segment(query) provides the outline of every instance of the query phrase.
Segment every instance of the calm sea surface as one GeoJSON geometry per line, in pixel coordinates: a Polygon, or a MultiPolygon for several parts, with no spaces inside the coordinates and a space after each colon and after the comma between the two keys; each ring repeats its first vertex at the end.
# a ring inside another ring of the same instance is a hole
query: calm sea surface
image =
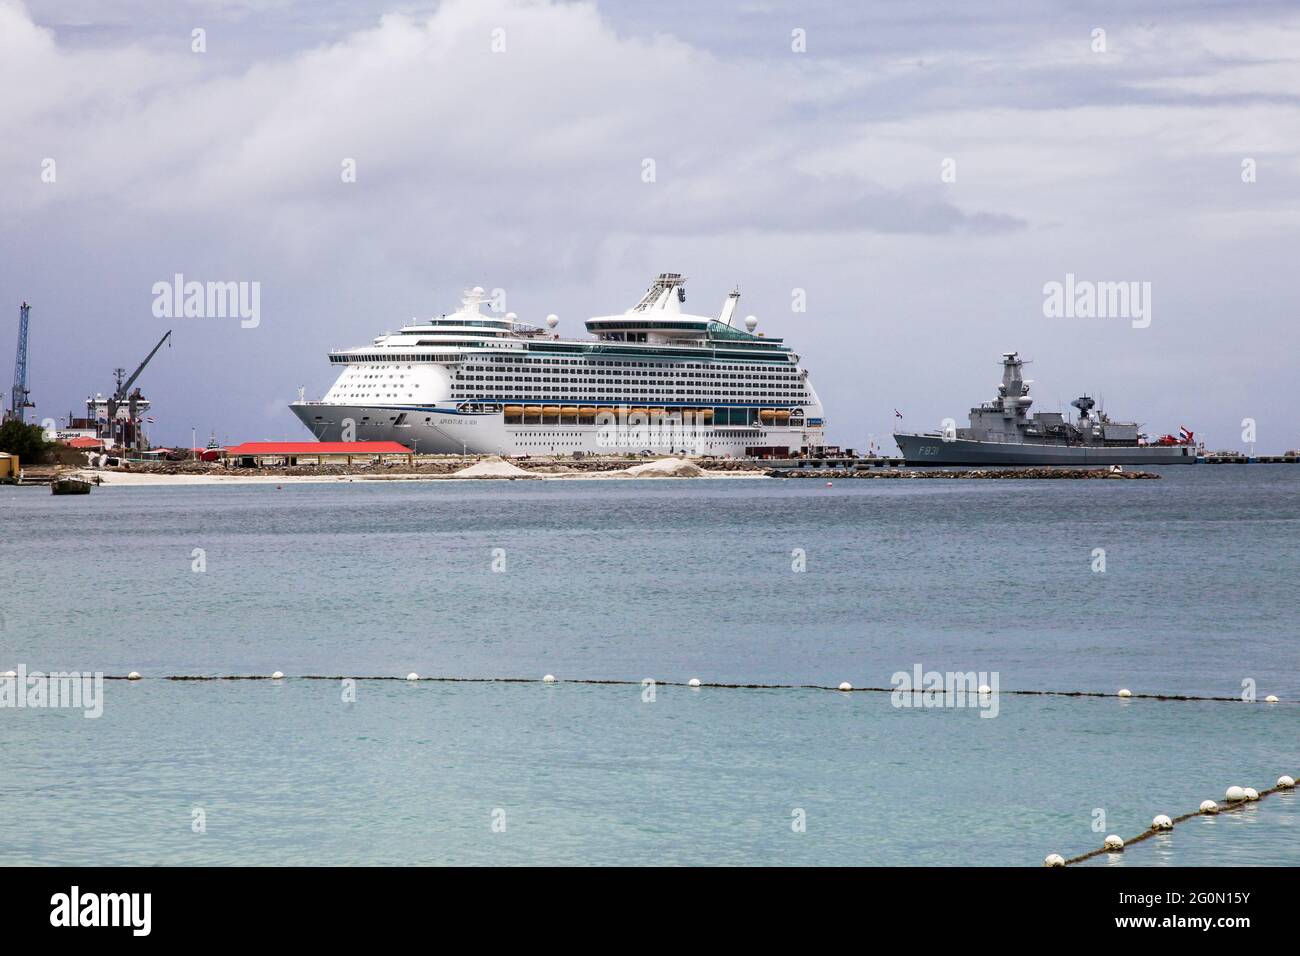
{"type": "MultiPolygon", "coordinates": [[[[78,711],[0,708],[0,863],[704,863],[1039,864],[1049,851],[1069,856],[1097,847],[1106,833],[1134,836],[1159,812],[1177,816],[1236,783],[1263,789],[1299,770],[1300,466],[1208,466],[1167,469],[1165,481],[839,481],[789,480],[373,483],[98,489],[84,499],[0,488],[0,667],[166,676],[247,674],[562,678],[887,686],[896,670],[995,672],[1000,688],[1240,696],[1246,680],[1281,704],[1000,696],[994,720],[971,708],[894,708],[887,694],[658,686],[648,702],[640,685],[359,681],[350,703],[338,681],[106,683],[103,717],[88,721],[78,711]]],[[[1300,863],[1296,795],[1286,793],[1236,813],[1191,821],[1097,865],[1300,863]]]]}

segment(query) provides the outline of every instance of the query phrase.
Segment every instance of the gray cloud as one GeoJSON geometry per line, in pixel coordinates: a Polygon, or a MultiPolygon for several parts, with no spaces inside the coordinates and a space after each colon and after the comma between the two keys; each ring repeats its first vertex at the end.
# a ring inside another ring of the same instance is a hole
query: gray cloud
{"type": "MultiPolygon", "coordinates": [[[[1283,4],[1174,4],[1154,23],[1117,2],[1079,14],[1068,4],[951,4],[921,13],[911,5],[686,4],[649,13],[637,4],[468,3],[373,5],[267,2],[155,5],[131,2],[18,4],[0,1],[0,126],[20,133],[0,140],[0,302],[34,301],[32,388],[42,414],[63,414],[151,345],[162,325],[148,313],[151,283],[173,275],[263,282],[265,323],[258,329],[178,319],[175,348],[148,373],[162,440],[185,441],[191,425],[245,439],[298,433],[276,402],[328,384],[324,351],[448,307],[464,285],[506,286],[520,314],[559,311],[572,335],[581,317],[630,305],[652,272],[676,268],[695,276],[692,297],[710,305],[737,281],[772,334],[786,333],[810,362],[838,438],[849,445],[888,431],[895,405],[928,425],[985,396],[988,365],[1004,347],[1037,352],[1042,388],[1106,387],[1114,403],[1164,429],[1186,423],[1231,440],[1242,415],[1260,418],[1262,444],[1299,445],[1284,382],[1294,358],[1296,297],[1284,248],[1297,223],[1300,130],[1293,101],[1300,18],[1283,4]],[[1041,285],[1066,273],[1155,282],[1157,310],[1151,330],[1052,323],[1041,316],[1041,285]],[[1187,368],[1214,357],[1216,381],[1189,389],[1187,368]],[[809,314],[789,313],[792,287],[808,289],[809,314]],[[190,29],[207,28],[209,53],[189,53],[190,29]],[[1107,29],[1108,53],[1089,50],[1092,27],[1107,29]],[[807,29],[808,53],[790,52],[792,28],[807,29]],[[1259,162],[1258,183],[1241,183],[1242,158],[1259,162]],[[58,183],[39,181],[43,158],[57,160],[58,183]],[[341,183],[340,163],[355,158],[359,181],[341,183]],[[506,53],[490,52],[492,28],[505,29],[506,53]],[[956,160],[957,182],[940,181],[940,163],[956,160]],[[641,181],[644,159],[656,161],[655,183],[641,181]]],[[[12,322],[0,308],[0,359],[12,346],[12,322]]]]}

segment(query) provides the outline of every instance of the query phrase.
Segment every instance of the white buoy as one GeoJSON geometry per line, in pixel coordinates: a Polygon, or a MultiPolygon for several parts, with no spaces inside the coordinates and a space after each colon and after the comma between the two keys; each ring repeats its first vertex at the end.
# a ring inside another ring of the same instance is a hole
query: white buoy
{"type": "Polygon", "coordinates": [[[990,686],[986,684],[981,684],[978,689],[978,694],[982,696],[988,696],[992,694],[992,690],[990,686]]]}
{"type": "Polygon", "coordinates": [[[1105,837],[1104,842],[1104,848],[1111,851],[1122,850],[1124,847],[1124,842],[1122,838],[1117,835],[1113,834],[1105,837]]]}
{"type": "Polygon", "coordinates": [[[551,674],[546,674],[543,678],[543,682],[551,683],[557,682],[555,676],[551,674]]]}
{"type": "Polygon", "coordinates": [[[271,679],[275,680],[279,680],[284,678],[283,672],[277,670],[271,675],[271,679]]]}
{"type": "Polygon", "coordinates": [[[850,691],[853,689],[852,686],[849,682],[845,681],[840,683],[837,688],[841,691],[850,691]]]}
{"type": "Polygon", "coordinates": [[[1044,866],[1049,867],[1061,867],[1065,866],[1065,859],[1059,854],[1054,853],[1047,856],[1044,861],[1044,866]]]}
{"type": "Polygon", "coordinates": [[[1199,807],[1199,812],[1205,814],[1214,814],[1218,813],[1220,808],[1216,802],[1212,800],[1204,800],[1199,807]]]}
{"type": "Polygon", "coordinates": [[[1157,830],[1169,830],[1173,828],[1173,823],[1170,817],[1164,814],[1159,814],[1152,820],[1151,828],[1157,830]]]}
{"type": "Polygon", "coordinates": [[[1260,798],[1259,793],[1253,788],[1248,787],[1244,789],[1246,801],[1258,801],[1260,798]]]}
{"type": "Polygon", "coordinates": [[[1246,799],[1246,792],[1241,786],[1229,786],[1225,793],[1226,800],[1230,802],[1239,802],[1246,799]]]}
{"type": "Polygon", "coordinates": [[[701,686],[701,681],[697,678],[691,678],[688,682],[688,686],[693,688],[697,688],[701,686]]]}
{"type": "Polygon", "coordinates": [[[1279,698],[1275,695],[1268,695],[1265,699],[1266,703],[1274,704],[1279,702],[1279,698]]]}
{"type": "Polygon", "coordinates": [[[1295,787],[1295,779],[1288,775],[1283,775],[1277,779],[1277,787],[1284,789],[1290,789],[1295,787]]]}
{"type": "Polygon", "coordinates": [[[127,676],[128,680],[140,680],[141,676],[139,672],[135,671],[131,671],[127,676]]]}
{"type": "Polygon", "coordinates": [[[417,681],[420,679],[418,674],[415,672],[411,672],[406,675],[406,680],[411,681],[417,681]]]}
{"type": "Polygon", "coordinates": [[[1122,688],[1118,691],[1117,696],[1123,698],[1128,698],[1132,696],[1131,691],[1126,688],[1122,688]]]}

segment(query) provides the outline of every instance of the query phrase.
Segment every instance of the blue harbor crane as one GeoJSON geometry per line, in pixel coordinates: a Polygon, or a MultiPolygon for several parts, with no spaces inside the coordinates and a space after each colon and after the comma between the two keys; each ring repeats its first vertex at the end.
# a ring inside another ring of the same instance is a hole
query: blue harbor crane
{"type": "Polygon", "coordinates": [[[25,420],[25,409],[35,407],[30,399],[27,378],[28,334],[30,306],[25,302],[21,304],[13,386],[11,400],[11,406],[5,416],[6,420],[12,419],[21,422],[25,420]]]}

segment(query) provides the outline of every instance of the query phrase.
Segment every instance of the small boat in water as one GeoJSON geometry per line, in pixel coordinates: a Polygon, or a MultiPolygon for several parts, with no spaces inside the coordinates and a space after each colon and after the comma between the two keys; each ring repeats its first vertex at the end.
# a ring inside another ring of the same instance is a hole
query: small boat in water
{"type": "Polygon", "coordinates": [[[52,495],[61,495],[89,494],[92,487],[92,481],[73,477],[55,477],[51,482],[52,495]]]}

